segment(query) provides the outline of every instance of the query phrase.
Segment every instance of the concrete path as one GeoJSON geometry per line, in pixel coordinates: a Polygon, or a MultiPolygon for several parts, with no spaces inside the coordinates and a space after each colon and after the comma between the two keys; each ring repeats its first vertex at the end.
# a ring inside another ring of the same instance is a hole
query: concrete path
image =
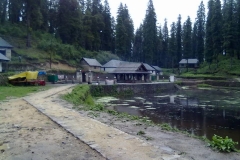
{"type": "Polygon", "coordinates": [[[180,156],[173,153],[167,153],[156,147],[134,136],[128,134],[117,129],[90,118],[81,116],[77,111],[67,108],[56,102],[59,93],[70,88],[75,85],[69,85],[67,86],[62,86],[38,93],[25,98],[24,99],[29,103],[51,119],[55,122],[61,126],[85,143],[89,145],[92,149],[96,150],[108,159],[115,160],[149,160],[147,159],[156,160],[163,160],[182,159],[180,156]]]}

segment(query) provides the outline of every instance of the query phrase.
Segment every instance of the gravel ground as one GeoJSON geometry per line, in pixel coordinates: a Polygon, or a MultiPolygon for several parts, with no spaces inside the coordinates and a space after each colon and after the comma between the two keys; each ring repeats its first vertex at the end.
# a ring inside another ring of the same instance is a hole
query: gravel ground
{"type": "Polygon", "coordinates": [[[65,130],[53,122],[47,117],[39,112],[34,108],[21,99],[16,99],[5,102],[0,102],[0,160],[32,160],[30,159],[39,160],[69,160],[67,159],[76,160],[99,160],[104,159],[100,154],[93,150],[87,145],[77,139],[65,130]]]}

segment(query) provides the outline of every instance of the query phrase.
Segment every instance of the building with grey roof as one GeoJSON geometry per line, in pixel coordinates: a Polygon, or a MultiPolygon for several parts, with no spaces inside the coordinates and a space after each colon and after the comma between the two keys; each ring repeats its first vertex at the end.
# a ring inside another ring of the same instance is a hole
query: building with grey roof
{"type": "Polygon", "coordinates": [[[110,61],[103,65],[101,69],[102,71],[109,72],[113,72],[120,64],[125,62],[126,61],[116,60],[110,60],[110,61]]]}
{"type": "Polygon", "coordinates": [[[0,72],[4,71],[5,70],[3,66],[7,66],[6,65],[2,65],[10,61],[11,59],[11,54],[13,46],[9,44],[9,43],[0,37],[0,72]]]}
{"type": "Polygon", "coordinates": [[[195,68],[199,67],[199,63],[198,59],[182,59],[179,63],[179,67],[182,68],[188,68],[186,67],[191,68],[195,68]]]}
{"type": "Polygon", "coordinates": [[[151,66],[156,70],[154,71],[155,75],[163,75],[163,72],[161,68],[157,66],[151,66]]]}
{"type": "Polygon", "coordinates": [[[11,60],[11,51],[13,48],[13,46],[11,45],[6,41],[0,37],[0,53],[6,57],[10,60],[11,60]]]}
{"type": "Polygon", "coordinates": [[[80,66],[82,67],[83,71],[91,71],[100,72],[101,70],[102,65],[95,59],[87,58],[82,58],[80,61],[80,66]]]}
{"type": "Polygon", "coordinates": [[[116,76],[118,84],[119,83],[136,83],[149,82],[150,80],[150,74],[146,68],[143,63],[127,62],[122,62],[124,63],[120,63],[120,64],[112,73],[116,76]]]}

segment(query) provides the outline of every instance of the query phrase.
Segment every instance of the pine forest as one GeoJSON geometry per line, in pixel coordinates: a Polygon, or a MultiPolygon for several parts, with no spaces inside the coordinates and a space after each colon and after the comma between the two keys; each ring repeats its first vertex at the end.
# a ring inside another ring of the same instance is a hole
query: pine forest
{"type": "MultiPolygon", "coordinates": [[[[107,0],[0,0],[0,37],[6,37],[8,39],[16,38],[15,44],[18,46],[15,51],[21,53],[23,48],[35,48],[45,53],[53,55],[57,59],[61,59],[74,64],[82,57],[86,56],[96,58],[103,63],[110,59],[120,59],[126,61],[146,63],[164,68],[177,68],[181,59],[198,59],[200,63],[210,68],[214,66],[218,68],[222,59],[226,58],[229,59],[229,66],[234,67],[236,61],[240,60],[240,0],[209,0],[206,7],[202,1],[196,11],[196,18],[184,17],[185,22],[182,21],[181,13],[176,16],[176,22],[168,22],[167,17],[162,25],[158,23],[153,1],[149,0],[144,19],[140,26],[135,26],[132,19],[127,5],[120,3],[118,9],[117,16],[114,18],[111,13],[111,9],[107,0]],[[24,42],[24,47],[21,43],[24,42]]],[[[33,60],[35,55],[32,55],[33,60]]]]}

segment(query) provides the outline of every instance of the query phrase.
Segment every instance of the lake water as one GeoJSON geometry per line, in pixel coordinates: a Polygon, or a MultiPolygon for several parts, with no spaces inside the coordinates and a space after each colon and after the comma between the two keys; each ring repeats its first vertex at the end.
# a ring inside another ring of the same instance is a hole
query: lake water
{"type": "MultiPolygon", "coordinates": [[[[158,123],[167,123],[171,125],[171,126],[198,136],[204,136],[210,139],[215,134],[223,137],[228,136],[234,140],[240,142],[240,91],[220,90],[210,90],[196,89],[192,90],[188,89],[175,92],[164,93],[151,95],[143,95],[129,98],[119,99],[112,99],[108,104],[109,107],[119,112],[123,112],[131,114],[140,116],[149,117],[153,122],[158,123]]],[[[236,147],[240,148],[240,144],[236,147]]]]}

